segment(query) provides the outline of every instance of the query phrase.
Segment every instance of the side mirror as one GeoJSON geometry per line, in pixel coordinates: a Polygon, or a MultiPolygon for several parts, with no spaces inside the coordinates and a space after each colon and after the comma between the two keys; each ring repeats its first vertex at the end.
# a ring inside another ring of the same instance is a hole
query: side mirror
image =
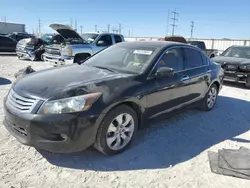
{"type": "Polygon", "coordinates": [[[165,67],[161,67],[159,68],[158,68],[155,74],[156,77],[158,77],[171,76],[175,73],[174,72],[173,68],[165,67]]]}
{"type": "Polygon", "coordinates": [[[97,46],[106,46],[104,41],[102,40],[101,40],[97,42],[97,46]]]}

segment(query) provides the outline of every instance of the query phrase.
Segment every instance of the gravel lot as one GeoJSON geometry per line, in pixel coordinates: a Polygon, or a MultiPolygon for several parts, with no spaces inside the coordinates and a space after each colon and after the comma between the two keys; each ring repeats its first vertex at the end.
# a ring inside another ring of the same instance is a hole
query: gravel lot
{"type": "Polygon", "coordinates": [[[201,112],[197,110],[189,110],[176,116],[157,123],[139,132],[138,137],[130,149],[124,153],[120,155],[112,157],[106,157],[93,150],[86,151],[74,154],[54,154],[47,152],[42,152],[30,147],[22,145],[13,138],[6,130],[2,124],[3,117],[3,109],[2,105],[3,99],[11,85],[10,82],[14,80],[14,73],[20,69],[30,64],[37,70],[52,67],[42,62],[19,61],[16,56],[4,55],[0,55],[0,187],[3,188],[22,188],[26,187],[57,188],[67,187],[71,188],[88,187],[100,187],[104,188],[117,187],[160,187],[165,188],[169,187],[174,188],[179,187],[190,188],[194,187],[225,188],[249,188],[249,181],[235,178],[218,175],[211,173],[208,160],[207,153],[208,150],[216,151],[221,148],[236,149],[242,146],[250,148],[250,118],[249,113],[250,105],[250,91],[239,85],[228,85],[223,87],[214,110],[210,112],[201,112]]]}

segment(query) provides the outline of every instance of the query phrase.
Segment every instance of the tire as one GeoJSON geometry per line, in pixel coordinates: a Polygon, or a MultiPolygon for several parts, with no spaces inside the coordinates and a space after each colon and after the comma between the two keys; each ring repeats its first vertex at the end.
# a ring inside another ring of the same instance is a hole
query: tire
{"type": "Polygon", "coordinates": [[[250,89],[250,77],[247,77],[246,81],[245,86],[247,89],[250,89]]]}
{"type": "Polygon", "coordinates": [[[200,105],[200,109],[204,111],[211,111],[216,103],[218,94],[218,87],[214,84],[212,84],[208,91],[206,95],[202,100],[200,105]],[[212,102],[209,102],[210,101],[212,102]]]}
{"type": "Polygon", "coordinates": [[[133,109],[126,105],[121,105],[111,110],[104,118],[98,129],[96,139],[94,146],[96,149],[105,155],[115,155],[121,153],[127,149],[131,143],[135,136],[138,128],[138,118],[136,113],[133,109]],[[123,121],[123,127],[122,129],[122,124],[117,121],[117,117],[122,123],[123,121]],[[126,118],[127,120],[128,123],[126,123],[126,118]],[[119,145],[119,141],[120,139],[120,143],[119,145]]]}

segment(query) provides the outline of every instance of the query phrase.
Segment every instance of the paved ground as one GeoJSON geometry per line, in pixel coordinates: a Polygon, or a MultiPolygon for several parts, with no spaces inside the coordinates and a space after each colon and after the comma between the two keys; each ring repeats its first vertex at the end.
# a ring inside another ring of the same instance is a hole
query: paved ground
{"type": "Polygon", "coordinates": [[[197,110],[191,110],[157,124],[153,124],[148,128],[139,132],[138,138],[133,145],[131,149],[118,156],[110,157],[106,157],[95,151],[87,151],[75,154],[61,155],[38,151],[33,148],[22,145],[15,140],[5,129],[2,124],[3,117],[2,100],[10,87],[10,82],[13,81],[13,74],[19,69],[31,64],[36,70],[51,67],[41,62],[20,61],[14,56],[0,56],[0,188],[21,187],[61,188],[96,187],[108,188],[115,187],[160,187],[164,188],[168,187],[175,188],[179,187],[190,188],[204,187],[211,188],[249,188],[249,181],[240,179],[217,175],[210,172],[209,164],[207,154],[209,150],[215,151],[221,148],[229,148],[234,149],[244,146],[250,148],[250,118],[249,114],[250,104],[250,90],[245,89],[239,85],[224,86],[222,91],[219,96],[217,105],[213,111],[209,112],[201,112],[197,110]]]}

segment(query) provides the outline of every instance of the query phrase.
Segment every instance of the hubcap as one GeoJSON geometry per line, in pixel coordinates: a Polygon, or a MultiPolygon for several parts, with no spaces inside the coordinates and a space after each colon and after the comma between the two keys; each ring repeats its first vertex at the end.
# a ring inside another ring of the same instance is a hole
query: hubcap
{"type": "Polygon", "coordinates": [[[113,119],[108,128],[106,136],[106,139],[108,147],[113,150],[119,150],[125,147],[129,142],[130,141],[134,131],[134,121],[133,117],[129,114],[125,113],[122,113],[113,119]]]}
{"type": "Polygon", "coordinates": [[[217,92],[216,88],[212,87],[209,92],[208,95],[207,100],[208,108],[211,109],[214,105],[216,101],[217,93],[217,92]]]}

